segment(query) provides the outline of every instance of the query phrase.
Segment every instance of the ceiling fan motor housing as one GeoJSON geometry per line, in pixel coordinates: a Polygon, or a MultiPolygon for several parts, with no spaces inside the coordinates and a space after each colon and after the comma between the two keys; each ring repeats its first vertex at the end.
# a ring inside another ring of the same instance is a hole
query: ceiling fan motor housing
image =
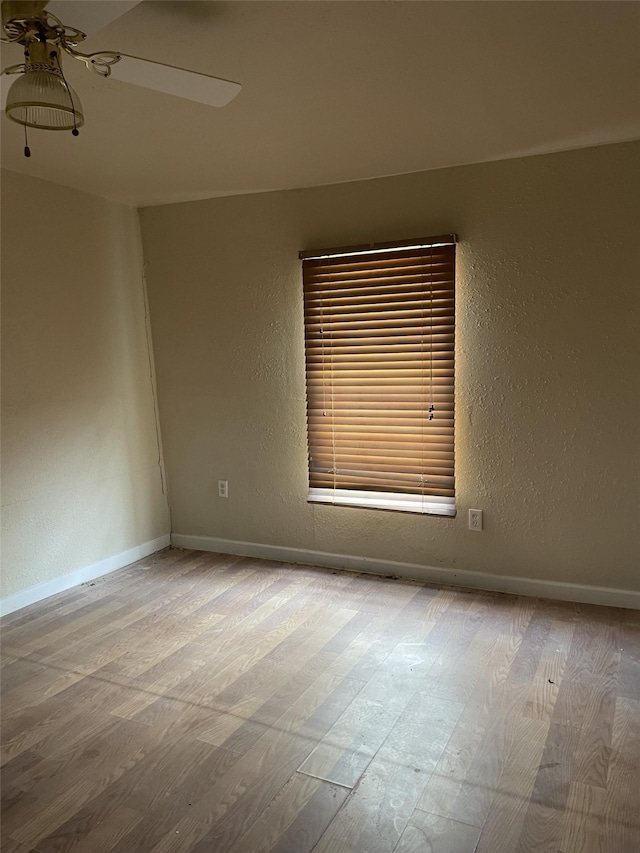
{"type": "Polygon", "coordinates": [[[39,18],[47,4],[47,0],[3,0],[2,5],[2,16],[3,26],[7,26],[11,21],[15,21],[39,18]]]}

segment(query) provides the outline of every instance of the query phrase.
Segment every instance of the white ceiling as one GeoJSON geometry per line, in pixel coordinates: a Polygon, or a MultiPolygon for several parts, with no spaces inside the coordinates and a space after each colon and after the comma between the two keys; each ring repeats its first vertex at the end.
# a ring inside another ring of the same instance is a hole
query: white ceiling
{"type": "MultiPolygon", "coordinates": [[[[97,76],[70,59],[65,63],[66,74],[83,101],[86,124],[76,140],[69,133],[30,132],[31,159],[23,158],[23,129],[2,116],[2,166],[138,206],[221,195],[333,183],[588,146],[640,138],[640,2],[499,2],[341,1],[175,2],[146,0],[85,42],[85,50],[114,49],[241,82],[243,90],[233,102],[220,110],[97,76]]],[[[3,66],[21,61],[20,48],[2,46],[3,66]]]]}

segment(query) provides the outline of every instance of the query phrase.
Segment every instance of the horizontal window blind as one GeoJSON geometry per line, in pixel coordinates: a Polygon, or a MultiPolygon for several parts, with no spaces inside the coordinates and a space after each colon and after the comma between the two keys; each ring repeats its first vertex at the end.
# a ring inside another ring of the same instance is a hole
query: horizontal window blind
{"type": "Polygon", "coordinates": [[[315,257],[303,257],[303,271],[309,462],[309,500],[315,501],[449,515],[455,514],[454,465],[454,318],[455,238],[423,240],[415,245],[318,253],[315,257]]]}

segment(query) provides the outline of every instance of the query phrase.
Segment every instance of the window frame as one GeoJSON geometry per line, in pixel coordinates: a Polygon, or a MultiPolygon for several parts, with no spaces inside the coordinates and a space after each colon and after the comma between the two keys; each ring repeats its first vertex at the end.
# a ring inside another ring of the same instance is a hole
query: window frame
{"type": "Polygon", "coordinates": [[[456,234],[435,237],[301,252],[303,278],[309,491],[308,502],[455,517],[455,292],[456,234]]]}

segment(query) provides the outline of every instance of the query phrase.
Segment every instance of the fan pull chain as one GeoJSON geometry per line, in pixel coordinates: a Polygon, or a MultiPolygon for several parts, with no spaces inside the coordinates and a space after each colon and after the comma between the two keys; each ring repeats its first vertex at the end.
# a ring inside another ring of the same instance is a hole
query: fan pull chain
{"type": "MultiPolygon", "coordinates": [[[[24,154],[25,158],[29,158],[31,156],[31,152],[28,144],[27,131],[27,126],[25,123],[24,128],[25,143],[24,150],[24,154]]],[[[27,50],[25,48],[24,55],[27,60],[29,55],[27,50]]]]}
{"type": "Polygon", "coordinates": [[[435,408],[434,403],[433,378],[433,245],[430,248],[430,267],[429,271],[430,277],[429,289],[430,301],[429,309],[430,333],[430,356],[429,360],[430,380],[430,395],[429,418],[430,421],[434,419],[435,408]]]}
{"type": "Polygon", "coordinates": [[[68,94],[72,112],[73,124],[72,135],[76,137],[80,134],[77,125],[76,111],[71,89],[67,81],[57,52],[52,51],[50,56],[55,59],[68,94]]]}

